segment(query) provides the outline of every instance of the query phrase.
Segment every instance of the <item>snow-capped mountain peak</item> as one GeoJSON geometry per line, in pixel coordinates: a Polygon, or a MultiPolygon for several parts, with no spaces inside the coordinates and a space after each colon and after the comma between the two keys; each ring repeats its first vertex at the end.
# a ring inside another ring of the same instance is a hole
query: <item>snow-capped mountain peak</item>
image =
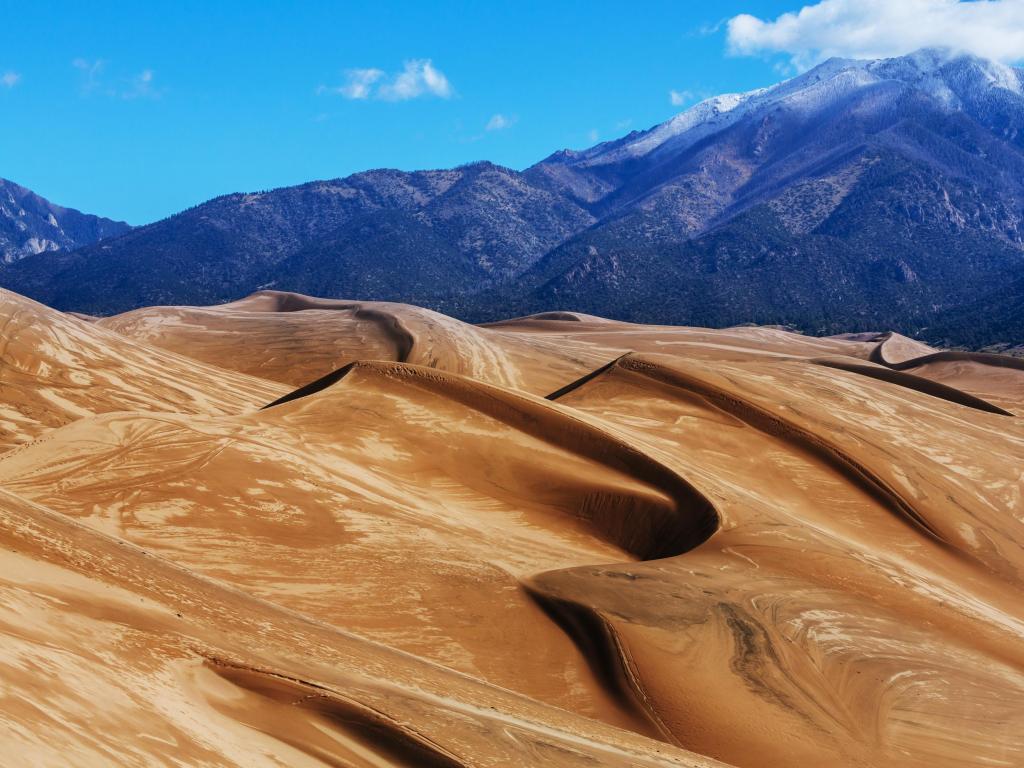
{"type": "Polygon", "coordinates": [[[624,147],[630,155],[636,156],[645,154],[659,146],[671,138],[704,127],[703,135],[723,128],[745,112],[741,107],[750,99],[762,93],[764,89],[744,93],[724,94],[706,99],[693,106],[664,123],[645,133],[638,139],[624,147]]]}
{"type": "Polygon", "coordinates": [[[803,113],[820,111],[865,88],[889,81],[922,91],[947,109],[962,109],[965,91],[976,99],[994,88],[1018,96],[1024,95],[1024,72],[1002,63],[943,48],[926,48],[901,57],[873,60],[832,58],[804,73],[773,86],[742,93],[729,93],[706,99],[659,125],[621,140],[598,145],[574,156],[574,161],[586,166],[600,166],[641,157],[664,150],[681,151],[710,135],[730,127],[749,115],[780,107],[803,113]]]}

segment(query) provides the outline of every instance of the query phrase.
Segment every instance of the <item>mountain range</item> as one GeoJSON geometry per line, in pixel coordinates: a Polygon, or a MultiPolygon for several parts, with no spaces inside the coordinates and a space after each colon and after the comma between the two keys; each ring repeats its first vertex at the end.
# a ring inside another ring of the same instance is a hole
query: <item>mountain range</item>
{"type": "Polygon", "coordinates": [[[0,177],[0,265],[10,264],[23,258],[45,252],[74,249],[126,233],[131,228],[125,223],[87,214],[53,204],[29,190],[0,177]]]}
{"type": "Polygon", "coordinates": [[[0,284],[62,309],[105,315],[151,304],[209,304],[235,299],[259,288],[416,303],[473,321],[564,308],[631,321],[720,326],[742,323],[785,324],[816,333],[892,329],[947,344],[977,346],[1021,344],[1018,308],[1024,308],[1024,71],[975,56],[928,48],[904,57],[870,61],[833,59],[775,87],[707,99],[659,126],[581,151],[562,150],[521,172],[484,162],[438,171],[378,170],[261,193],[228,195],[132,231],[100,233],[101,242],[62,242],[0,268],[0,284]]]}

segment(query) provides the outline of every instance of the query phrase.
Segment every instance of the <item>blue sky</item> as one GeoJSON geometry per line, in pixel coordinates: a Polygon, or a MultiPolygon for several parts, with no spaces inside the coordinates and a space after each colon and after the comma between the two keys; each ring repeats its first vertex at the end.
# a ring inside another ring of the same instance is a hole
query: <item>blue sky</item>
{"type": "MultiPolygon", "coordinates": [[[[438,168],[484,158],[520,169],[563,147],[580,148],[661,122],[701,97],[771,84],[819,54],[784,38],[807,38],[778,15],[800,9],[799,2],[495,2],[373,3],[261,2],[0,2],[0,174],[62,204],[139,224],[152,221],[222,193],[265,189],[377,167],[438,168]],[[727,21],[743,13],[764,20],[736,26],[733,40],[727,21]]],[[[930,6],[969,5],[950,0],[913,0],[930,6]]],[[[827,0],[819,5],[848,6],[852,0],[827,0]]]]}

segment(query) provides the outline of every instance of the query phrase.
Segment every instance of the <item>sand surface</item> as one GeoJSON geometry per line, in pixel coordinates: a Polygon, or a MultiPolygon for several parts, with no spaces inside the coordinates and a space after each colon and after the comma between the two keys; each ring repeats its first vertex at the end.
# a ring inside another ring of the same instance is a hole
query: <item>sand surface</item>
{"type": "Polygon", "coordinates": [[[1010,358],[939,351],[890,333],[816,339],[772,328],[705,329],[631,325],[563,311],[475,327],[418,307],[264,292],[218,307],[155,307],[95,320],[63,314],[0,291],[0,739],[5,765],[472,766],[1017,766],[1024,762],[1024,369],[1010,358]]]}

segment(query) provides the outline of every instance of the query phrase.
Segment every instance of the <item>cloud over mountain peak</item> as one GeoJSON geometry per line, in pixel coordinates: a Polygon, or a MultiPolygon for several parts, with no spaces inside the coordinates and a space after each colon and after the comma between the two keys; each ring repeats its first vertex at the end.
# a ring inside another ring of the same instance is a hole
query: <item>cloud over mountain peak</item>
{"type": "Polygon", "coordinates": [[[1007,62],[1024,60],[1024,3],[1019,0],[899,0],[822,0],[768,21],[749,14],[737,15],[727,22],[727,38],[730,52],[736,55],[789,54],[792,66],[802,71],[830,57],[875,58],[898,56],[923,47],[945,47],[1007,62]]]}

